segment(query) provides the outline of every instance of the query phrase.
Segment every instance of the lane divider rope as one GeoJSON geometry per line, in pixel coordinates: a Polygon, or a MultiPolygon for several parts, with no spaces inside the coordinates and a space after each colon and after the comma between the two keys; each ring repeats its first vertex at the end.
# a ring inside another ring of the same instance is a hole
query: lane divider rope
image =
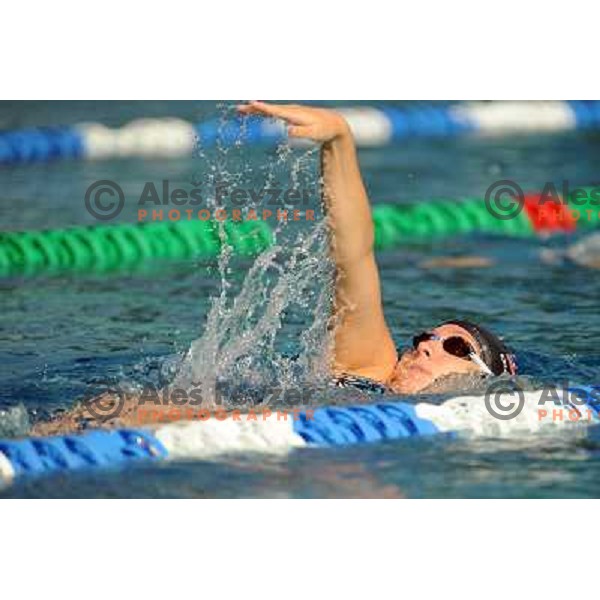
{"type": "MultiPolygon", "coordinates": [[[[213,257],[219,255],[221,243],[215,221],[199,221],[158,222],[82,227],[55,230],[0,233],[0,276],[25,275],[69,271],[108,271],[135,266],[144,262],[159,259],[180,260],[201,257],[213,257]]],[[[476,233],[523,237],[544,233],[566,233],[599,226],[600,209],[588,188],[587,198],[572,205],[580,215],[579,219],[574,218],[569,204],[553,201],[540,202],[540,193],[525,195],[523,210],[515,218],[500,220],[490,213],[484,200],[476,198],[461,200],[439,200],[392,205],[378,204],[373,209],[376,249],[396,248],[406,243],[476,233]]],[[[266,220],[224,222],[227,242],[238,255],[256,255],[272,244],[272,231],[266,220]]]]}
{"type": "MultiPolygon", "coordinates": [[[[98,123],[85,123],[64,127],[44,127],[0,132],[0,165],[15,165],[64,159],[119,159],[135,157],[151,157],[174,158],[191,155],[197,146],[207,148],[219,143],[226,146],[242,141],[251,144],[273,145],[286,140],[285,127],[279,122],[254,117],[247,119],[232,117],[225,122],[214,120],[196,124],[174,117],[137,119],[119,128],[110,128],[98,123]]],[[[499,102],[470,102],[437,106],[420,106],[407,108],[377,107],[354,107],[337,109],[346,116],[355,137],[359,147],[382,146],[414,137],[447,137],[467,134],[504,135],[523,133],[599,129],[600,125],[600,101],[561,101],[499,102]]]]}
{"type": "MultiPolygon", "coordinates": [[[[165,259],[179,260],[200,257],[218,256],[221,246],[217,224],[209,221],[189,221],[173,223],[124,224],[112,226],[78,227],[68,229],[26,232],[9,232],[0,234],[0,275],[18,274],[29,275],[65,270],[102,272],[131,267],[148,260],[165,259]]],[[[255,255],[270,246],[272,233],[268,225],[260,221],[248,221],[238,223],[224,222],[225,240],[238,255],[255,255]]]]}
{"type": "Polygon", "coordinates": [[[255,414],[253,419],[244,418],[219,420],[183,421],[146,428],[130,428],[111,430],[94,430],[79,434],[16,440],[0,440],[0,483],[8,484],[20,478],[66,472],[119,467],[132,463],[179,459],[210,459],[226,453],[249,452],[286,453],[301,447],[326,448],[375,443],[392,440],[424,438],[441,434],[490,436],[541,433],[550,429],[555,432],[558,425],[583,425],[578,432],[598,424],[598,386],[576,386],[557,400],[569,416],[556,420],[540,421],[538,410],[545,391],[523,392],[524,409],[511,420],[497,420],[486,410],[483,396],[464,396],[450,399],[440,405],[391,401],[366,405],[323,407],[302,411],[295,420],[288,414],[269,411],[268,415],[255,414]]]}

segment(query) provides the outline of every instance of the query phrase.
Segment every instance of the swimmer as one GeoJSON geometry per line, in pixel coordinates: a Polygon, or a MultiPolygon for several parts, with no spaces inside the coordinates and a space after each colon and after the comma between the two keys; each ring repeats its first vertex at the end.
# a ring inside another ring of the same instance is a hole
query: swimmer
{"type": "MultiPolygon", "coordinates": [[[[513,356],[500,339],[482,326],[463,320],[448,321],[413,337],[411,348],[405,351],[397,351],[383,312],[379,275],[374,254],[374,230],[368,197],[363,183],[352,134],[344,117],[332,110],[294,105],[276,105],[259,102],[253,102],[237,108],[243,114],[279,118],[287,122],[289,137],[311,139],[321,144],[321,165],[324,183],[323,196],[331,233],[331,254],[337,270],[334,307],[336,325],[331,369],[336,384],[342,387],[349,385],[370,391],[405,394],[446,391],[442,385],[445,379],[461,384],[465,377],[516,374],[516,364],[513,356]]],[[[31,435],[55,435],[84,429],[90,425],[90,411],[83,404],[49,421],[34,424],[31,435]]],[[[109,420],[92,425],[106,427],[140,425],[136,417],[140,399],[134,396],[126,400],[123,410],[109,420]]],[[[98,404],[116,402],[116,398],[109,393],[91,400],[98,404]]]]}
{"type": "Polygon", "coordinates": [[[414,337],[411,349],[398,353],[384,316],[379,275],[374,253],[374,230],[369,201],[361,175],[356,149],[350,127],[342,115],[332,110],[298,105],[277,105],[261,102],[253,102],[237,107],[240,113],[281,119],[287,123],[289,137],[309,139],[321,144],[321,164],[323,179],[323,198],[331,232],[331,255],[337,270],[334,306],[336,324],[331,370],[342,383],[359,379],[375,382],[396,393],[417,393],[431,388],[437,380],[456,375],[495,376],[505,374],[516,375],[515,358],[500,339],[484,327],[465,320],[448,321],[414,337]]]}

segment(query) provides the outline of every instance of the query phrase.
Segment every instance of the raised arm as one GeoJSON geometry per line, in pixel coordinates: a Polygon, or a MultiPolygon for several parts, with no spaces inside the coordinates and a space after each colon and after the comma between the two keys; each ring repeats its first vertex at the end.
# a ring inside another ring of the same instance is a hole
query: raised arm
{"type": "Polygon", "coordinates": [[[321,156],[323,179],[323,193],[331,234],[331,254],[337,269],[334,311],[337,318],[332,369],[336,372],[352,373],[385,382],[391,374],[397,361],[397,353],[383,314],[379,276],[374,255],[374,232],[369,202],[361,175],[352,134],[346,121],[341,115],[331,110],[295,105],[274,105],[258,102],[238,107],[242,114],[257,114],[284,119],[289,124],[288,133],[290,137],[308,138],[322,144],[321,156]]]}

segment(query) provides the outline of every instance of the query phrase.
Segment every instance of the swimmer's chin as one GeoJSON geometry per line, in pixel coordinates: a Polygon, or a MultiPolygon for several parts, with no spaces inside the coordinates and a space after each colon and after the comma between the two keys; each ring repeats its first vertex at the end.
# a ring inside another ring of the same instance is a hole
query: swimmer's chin
{"type": "Polygon", "coordinates": [[[400,394],[414,394],[424,391],[431,383],[434,378],[430,372],[410,359],[410,356],[406,355],[399,363],[396,369],[388,381],[387,386],[394,392],[400,394]]]}
{"type": "Polygon", "coordinates": [[[388,388],[397,394],[407,395],[457,392],[471,390],[481,386],[482,374],[466,374],[454,373],[435,375],[425,368],[413,361],[407,356],[405,360],[401,361],[387,383],[388,388]]]}
{"type": "Polygon", "coordinates": [[[407,379],[403,380],[399,380],[388,386],[397,394],[437,394],[460,393],[484,393],[488,379],[485,375],[474,373],[465,374],[457,373],[450,373],[424,382],[407,379]]]}
{"type": "Polygon", "coordinates": [[[414,394],[419,393],[426,389],[432,382],[432,378],[430,374],[415,366],[404,369],[399,373],[395,373],[393,377],[387,383],[388,387],[394,392],[400,394],[414,394]]]}

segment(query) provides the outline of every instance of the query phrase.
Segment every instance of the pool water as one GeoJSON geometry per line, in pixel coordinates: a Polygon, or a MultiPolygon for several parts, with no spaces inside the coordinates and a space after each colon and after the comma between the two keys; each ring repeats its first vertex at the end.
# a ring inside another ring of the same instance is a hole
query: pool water
{"type": "MultiPolygon", "coordinates": [[[[408,440],[355,448],[297,450],[285,457],[246,455],[215,460],[145,465],[121,471],[66,475],[20,483],[1,492],[6,497],[597,497],[600,492],[600,448],[592,438],[581,442],[558,435],[551,438],[455,440],[408,440]]],[[[124,273],[70,274],[11,279],[0,282],[0,412],[23,405],[33,422],[70,407],[78,399],[112,381],[155,382],[168,362],[183,354],[202,334],[213,297],[221,293],[221,276],[213,260],[155,264],[124,273]]],[[[406,343],[412,334],[445,319],[463,317],[481,322],[502,333],[518,354],[521,371],[540,381],[561,379],[590,384],[600,383],[600,319],[598,315],[599,281],[596,270],[564,264],[550,265],[539,259],[543,248],[562,248],[580,239],[577,235],[536,240],[477,236],[428,241],[379,253],[386,316],[398,345],[406,343]],[[471,268],[425,267],[423,263],[434,256],[476,255],[491,259],[491,266],[471,268]]],[[[584,186],[597,182],[600,165],[600,135],[571,133],[557,135],[417,140],[383,148],[363,149],[358,154],[372,202],[400,203],[418,199],[483,197],[487,187],[497,179],[513,179],[525,189],[542,189],[546,181],[584,186]]],[[[118,222],[136,221],[136,202],[144,182],[167,180],[189,186],[190,177],[208,178],[210,169],[260,180],[275,170],[285,179],[302,163],[299,176],[305,183],[316,182],[316,154],[302,148],[286,152],[241,144],[230,150],[216,150],[190,158],[94,162],[72,161],[0,169],[0,218],[3,230],[38,229],[95,223],[82,202],[87,187],[96,180],[111,179],[123,186],[127,202],[118,222]]],[[[0,103],[0,128],[11,128],[95,120],[114,126],[142,116],[178,116],[194,122],[229,113],[230,108],[206,102],[74,103],[4,103],[0,103]]],[[[286,356],[301,352],[300,335],[315,322],[314,307],[300,301],[284,317],[273,346],[286,356]]],[[[235,297],[253,260],[233,257],[227,293],[235,297]]],[[[309,228],[308,224],[289,225],[283,236],[309,228]]]]}

